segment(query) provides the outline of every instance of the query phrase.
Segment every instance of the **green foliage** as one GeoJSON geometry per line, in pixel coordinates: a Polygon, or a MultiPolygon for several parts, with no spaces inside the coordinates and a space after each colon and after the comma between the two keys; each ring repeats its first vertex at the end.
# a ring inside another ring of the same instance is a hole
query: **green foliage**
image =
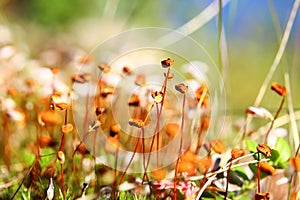
{"type": "Polygon", "coordinates": [[[249,180],[246,172],[242,167],[238,166],[239,167],[232,168],[231,171],[234,172],[244,180],[249,180]]]}
{"type": "Polygon", "coordinates": [[[119,199],[122,200],[128,200],[126,199],[130,200],[134,200],[138,197],[135,195],[135,196],[130,193],[131,192],[125,191],[123,191],[119,193],[119,199]]]}
{"type": "Polygon", "coordinates": [[[31,153],[28,149],[26,149],[22,152],[24,153],[23,156],[24,160],[26,165],[29,166],[33,164],[31,163],[33,163],[35,159],[35,155],[31,153]]]}
{"type": "Polygon", "coordinates": [[[42,152],[43,152],[43,156],[41,158],[41,163],[40,161],[41,167],[42,168],[43,168],[50,164],[51,163],[52,163],[56,155],[55,151],[51,148],[44,148],[42,152]]]}
{"type": "MultiPolygon", "coordinates": [[[[277,168],[286,168],[288,163],[287,162],[291,155],[291,151],[288,142],[282,138],[278,138],[274,149],[272,149],[272,153],[270,157],[269,157],[271,164],[272,164],[277,168]]],[[[253,153],[257,151],[256,147],[257,147],[258,144],[254,141],[249,138],[246,138],[246,144],[249,151],[253,153]]],[[[258,159],[257,155],[255,153],[254,158],[257,159],[258,159]]]]}
{"type": "Polygon", "coordinates": [[[96,13],[102,12],[103,6],[105,2],[103,1],[99,1],[93,0],[89,1],[77,0],[72,0],[71,2],[67,0],[53,0],[49,1],[45,0],[35,0],[23,1],[17,0],[15,6],[10,10],[12,14],[22,18],[22,19],[29,20],[40,25],[47,27],[51,26],[51,29],[61,29],[82,17],[87,16],[91,13],[96,13]],[[95,12],[96,7],[98,10],[95,12]]]}
{"type": "Polygon", "coordinates": [[[29,189],[26,193],[24,190],[21,194],[23,200],[31,200],[31,192],[29,189]]]}
{"type": "Polygon", "coordinates": [[[276,149],[272,149],[272,153],[270,157],[269,156],[270,161],[274,164],[278,159],[280,155],[280,154],[276,149]]]}
{"type": "MultiPolygon", "coordinates": [[[[248,149],[251,153],[253,153],[257,152],[256,146],[257,148],[258,144],[257,143],[249,138],[246,138],[246,145],[248,149]]],[[[255,159],[258,159],[258,157],[256,153],[254,156],[255,159]]]]}
{"type": "Polygon", "coordinates": [[[258,145],[257,143],[249,138],[246,138],[246,143],[248,150],[252,153],[256,152],[257,151],[256,148],[258,145]]]}
{"type": "Polygon", "coordinates": [[[291,152],[288,142],[282,138],[278,138],[278,139],[275,146],[275,150],[276,150],[279,152],[279,156],[278,157],[275,161],[275,165],[281,165],[285,166],[284,162],[285,164],[291,156],[291,152]]]}
{"type": "Polygon", "coordinates": [[[221,200],[225,198],[219,195],[215,195],[212,197],[201,197],[201,199],[206,200],[221,200]]]}
{"type": "MultiPolygon", "coordinates": [[[[72,199],[71,192],[69,189],[66,191],[66,200],[71,200],[72,199]]],[[[60,188],[59,190],[59,200],[64,200],[64,197],[62,192],[60,188]]]]}

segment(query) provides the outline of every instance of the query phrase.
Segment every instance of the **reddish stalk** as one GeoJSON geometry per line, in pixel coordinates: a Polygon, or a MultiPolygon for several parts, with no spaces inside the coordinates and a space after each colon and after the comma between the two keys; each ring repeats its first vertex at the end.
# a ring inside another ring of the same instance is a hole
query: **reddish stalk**
{"type": "Polygon", "coordinates": [[[142,144],[143,160],[144,171],[143,182],[145,179],[145,177],[148,181],[148,175],[147,177],[146,170],[147,166],[145,160],[145,151],[144,134],[144,125],[147,121],[149,117],[149,116],[154,104],[153,103],[143,122],[143,125],[140,127],[138,127],[142,129],[139,132],[138,137],[138,141],[137,139],[136,145],[134,149],[134,152],[130,160],[130,161],[126,167],[125,171],[124,171],[120,181],[120,185],[121,184],[125,176],[128,169],[132,162],[136,152],[139,144],[140,137],[142,134],[142,144]]]}
{"type": "Polygon", "coordinates": [[[132,162],[138,147],[139,142],[140,138],[141,131],[140,130],[138,137],[134,150],[133,154],[130,160],[123,173],[120,180],[119,184],[123,184],[122,183],[124,179],[128,169],[132,162]]]}
{"type": "MultiPolygon", "coordinates": [[[[162,87],[161,92],[163,93],[162,97],[161,106],[159,111],[159,115],[157,120],[159,121],[161,115],[164,102],[166,90],[167,85],[167,81],[170,73],[170,67],[168,67],[168,70],[162,87]]],[[[129,164],[127,165],[125,170],[121,177],[120,184],[122,183],[128,169],[132,162],[136,152],[139,142],[141,132],[143,132],[144,127],[142,127],[142,129],[140,133],[139,132],[138,140],[135,147],[133,155],[130,160],[129,164]]],[[[142,138],[143,142],[143,160],[143,164],[145,172],[144,171],[143,182],[146,176],[148,180],[148,178],[146,172],[149,163],[150,157],[150,156],[152,148],[150,149],[149,154],[148,161],[146,165],[145,164],[144,146],[144,137],[142,138]]],[[[145,122],[146,122],[149,116],[149,114],[151,110],[152,109],[154,104],[153,103],[144,121],[145,122]]],[[[156,127],[156,131],[159,132],[159,131],[156,127]]],[[[150,145],[153,147],[153,144],[150,145]]],[[[158,142],[160,141],[158,140],[157,140],[158,142]]],[[[156,145],[159,146],[159,144],[156,145]]],[[[155,136],[153,139],[154,140],[155,136]]],[[[159,133],[158,134],[159,136],[159,133]]]]}
{"type": "Polygon", "coordinates": [[[161,105],[163,106],[165,95],[167,85],[167,81],[170,74],[170,68],[169,66],[167,73],[162,87],[161,92],[163,92],[163,95],[161,105]]]}
{"type": "MultiPolygon", "coordinates": [[[[146,163],[145,153],[144,146],[145,148],[144,139],[144,127],[140,127],[142,128],[142,137],[143,145],[142,143],[143,158],[144,174],[143,176],[142,183],[146,180],[145,179],[148,181],[149,179],[147,175],[147,169],[149,164],[151,152],[153,147],[155,135],[154,136],[151,142],[149,153],[149,155],[146,163]]],[[[149,111],[148,112],[145,118],[144,123],[147,121],[151,111],[154,105],[155,104],[152,104],[149,111]]]]}
{"type": "Polygon", "coordinates": [[[227,172],[226,187],[224,198],[224,200],[228,199],[227,198],[228,192],[229,180],[230,174],[232,163],[232,159],[230,159],[230,162],[227,172]]]}
{"type": "Polygon", "coordinates": [[[174,199],[176,200],[177,198],[177,179],[178,167],[180,159],[183,143],[183,137],[184,121],[185,114],[184,112],[186,97],[186,93],[184,93],[183,102],[182,110],[181,127],[180,142],[178,155],[175,168],[174,183],[174,199]]]}
{"type": "MultiPolygon", "coordinates": [[[[144,183],[145,179],[148,183],[149,179],[147,175],[147,170],[148,164],[146,163],[145,152],[145,148],[144,133],[144,127],[141,127],[142,137],[142,147],[143,159],[144,173],[142,181],[142,183],[144,183]]],[[[150,151],[149,154],[150,156],[150,151]]]]}
{"type": "Polygon", "coordinates": [[[285,97],[284,95],[281,101],[280,105],[272,121],[271,120],[271,124],[267,132],[266,133],[264,141],[265,144],[267,144],[268,137],[270,132],[272,129],[274,125],[275,120],[277,119],[283,107],[285,101],[285,97]]]}
{"type": "Polygon", "coordinates": [[[202,189],[204,187],[205,183],[206,183],[208,170],[206,168],[204,175],[203,174],[203,179],[200,185],[200,189],[202,189]]]}
{"type": "MultiPolygon", "coordinates": [[[[151,153],[153,146],[154,141],[156,136],[157,136],[156,141],[156,151],[157,155],[156,156],[157,166],[159,166],[159,151],[158,153],[159,147],[159,135],[160,119],[165,98],[167,88],[168,78],[169,77],[171,68],[169,67],[166,75],[165,78],[164,82],[161,89],[162,94],[162,98],[161,102],[160,109],[158,109],[158,103],[156,103],[157,117],[157,121],[155,129],[155,133],[151,143],[149,153],[147,166],[147,168],[150,160],[151,153]]],[[[152,104],[152,106],[151,109],[153,106],[152,104]]]]}
{"type": "MultiPolygon", "coordinates": [[[[157,128],[156,126],[157,136],[157,142],[156,140],[157,144],[156,149],[157,153],[156,151],[157,155],[157,167],[159,167],[159,145],[160,129],[160,120],[158,120],[157,121],[157,126],[156,124],[157,128]]],[[[157,116],[158,119],[160,118],[160,114],[162,113],[159,113],[158,104],[156,104],[157,116]]],[[[154,136],[155,138],[156,133],[154,136]]],[[[151,153],[151,150],[150,151],[151,153]]]]}
{"type": "Polygon", "coordinates": [[[89,99],[89,95],[87,94],[86,98],[85,113],[83,124],[83,138],[85,138],[87,133],[86,129],[88,117],[88,109],[89,99]]]}
{"type": "MultiPolygon", "coordinates": [[[[160,127],[160,120],[161,116],[164,103],[166,92],[168,78],[170,74],[170,68],[169,66],[163,85],[161,89],[162,95],[162,97],[161,106],[158,113],[157,114],[157,123],[155,131],[156,131],[157,141],[156,139],[157,146],[155,147],[157,147],[156,151],[157,149],[157,166],[159,166],[159,143],[160,127]]],[[[156,104],[157,109],[158,111],[158,104],[156,104]]],[[[153,139],[154,141],[154,138],[153,139]]],[[[149,155],[150,157],[150,154],[149,155]]]]}
{"type": "MultiPolygon", "coordinates": [[[[63,162],[61,162],[60,165],[61,172],[61,176],[62,180],[61,181],[62,187],[62,191],[64,199],[64,200],[66,199],[66,195],[65,184],[64,175],[63,162]]],[[[64,152],[65,146],[65,133],[62,132],[61,145],[60,143],[59,151],[60,151],[64,152]]],[[[65,117],[64,125],[66,125],[68,121],[68,108],[66,108],[65,117]]],[[[56,156],[56,158],[53,164],[52,171],[53,169],[52,174],[51,178],[52,177],[53,178],[54,171],[54,167],[56,162],[58,158],[58,156],[56,156]]]]}
{"type": "MultiPolygon", "coordinates": [[[[157,131],[157,135],[155,134],[154,134],[153,138],[152,138],[149,151],[149,155],[147,160],[146,171],[150,162],[151,153],[152,151],[156,135],[158,138],[159,136],[159,120],[157,120],[156,128],[155,129],[155,133],[156,133],[157,131]]],[[[159,119],[159,113],[158,104],[156,104],[157,115],[157,119],[159,119]]],[[[157,167],[159,166],[158,163],[159,163],[158,160],[159,162],[158,157],[159,153],[158,152],[158,146],[157,149],[157,167]]],[[[159,143],[159,138],[158,141],[159,143]]]]}
{"type": "MultiPolygon", "coordinates": [[[[157,137],[156,141],[157,145],[156,147],[157,153],[157,166],[159,166],[159,151],[158,153],[159,147],[159,141],[160,129],[159,131],[160,123],[160,119],[164,102],[166,90],[167,85],[167,81],[170,73],[170,67],[169,67],[166,75],[165,78],[164,82],[161,89],[162,95],[162,99],[160,103],[161,103],[160,109],[158,108],[158,104],[156,101],[157,117],[157,122],[155,130],[155,133],[152,139],[150,147],[149,154],[147,162],[145,169],[146,170],[147,170],[150,160],[151,154],[155,139],[155,137],[157,137]]],[[[152,109],[154,104],[152,104],[151,109],[152,109]]],[[[150,110],[148,114],[149,114],[151,110],[150,110]]],[[[145,174],[144,175],[145,177],[145,174]]]]}

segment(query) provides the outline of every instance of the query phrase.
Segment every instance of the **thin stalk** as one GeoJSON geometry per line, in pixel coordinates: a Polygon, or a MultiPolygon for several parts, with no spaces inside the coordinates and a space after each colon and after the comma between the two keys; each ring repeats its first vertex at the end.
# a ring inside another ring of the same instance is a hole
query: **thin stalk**
{"type": "Polygon", "coordinates": [[[258,156],[257,161],[258,159],[257,168],[257,181],[258,193],[260,193],[260,154],[258,151],[258,156]]]}
{"type": "Polygon", "coordinates": [[[171,67],[168,67],[167,73],[162,87],[161,91],[163,94],[162,100],[161,103],[161,110],[162,108],[164,103],[166,88],[167,88],[167,84],[168,78],[170,74],[170,71],[171,67]]]}
{"type": "Polygon", "coordinates": [[[66,125],[68,122],[68,108],[66,108],[65,113],[64,124],[66,125]]]}
{"type": "MultiPolygon", "coordinates": [[[[157,137],[157,141],[156,139],[157,145],[157,166],[159,166],[159,156],[158,158],[159,152],[158,153],[159,145],[159,137],[160,129],[159,131],[160,124],[160,120],[162,112],[163,105],[164,103],[167,84],[168,78],[170,74],[170,68],[172,67],[169,67],[166,74],[164,82],[161,89],[162,94],[162,98],[161,105],[159,111],[158,110],[158,103],[156,103],[157,113],[157,122],[155,130],[155,133],[152,139],[150,147],[148,159],[146,168],[146,170],[148,166],[150,161],[151,152],[153,147],[153,142],[154,144],[155,137],[157,137]]],[[[152,104],[151,108],[152,110],[152,108],[154,104],[152,104]]],[[[150,110],[148,114],[149,114],[151,110],[150,110]]]]}
{"type": "Polygon", "coordinates": [[[89,108],[88,110],[89,98],[89,94],[87,94],[86,99],[85,110],[85,114],[83,124],[83,138],[85,138],[87,133],[87,129],[86,129],[87,127],[88,113],[89,108]]]}
{"type": "Polygon", "coordinates": [[[144,129],[142,126],[141,130],[142,134],[142,150],[143,158],[143,162],[144,170],[146,166],[145,163],[145,142],[144,133],[144,129]]]}
{"type": "MultiPolygon", "coordinates": [[[[203,92],[201,96],[197,105],[197,107],[196,111],[200,110],[201,106],[208,91],[208,90],[209,89],[205,88],[204,87],[203,92]]],[[[196,121],[196,117],[197,119],[196,114],[199,112],[195,112],[195,117],[194,115],[193,119],[191,123],[190,136],[191,139],[193,137],[193,133],[196,121]]],[[[198,144],[200,143],[198,140],[198,144]]]]}
{"type": "Polygon", "coordinates": [[[294,147],[294,149],[296,153],[296,156],[299,150],[299,138],[297,125],[294,108],[293,107],[293,103],[291,91],[289,75],[288,73],[285,73],[284,77],[285,79],[285,83],[287,94],[287,104],[289,112],[290,122],[291,133],[293,137],[294,147]]]}
{"type": "MultiPolygon", "coordinates": [[[[64,200],[66,199],[66,194],[65,185],[64,174],[63,163],[60,163],[61,175],[62,192],[63,194],[64,200]]],[[[61,143],[59,148],[59,152],[60,151],[64,152],[65,146],[65,133],[62,133],[61,143]]],[[[68,108],[67,110],[66,108],[65,119],[64,125],[66,125],[68,121],[68,110],[67,112],[68,108]]],[[[58,158],[56,155],[56,157],[55,162],[52,169],[54,170],[54,166],[58,158]]],[[[54,171],[53,172],[54,174],[54,171]]]]}
{"type": "MultiPolygon", "coordinates": [[[[277,119],[274,123],[273,128],[275,128],[280,127],[289,123],[290,123],[290,119],[289,114],[286,114],[282,116],[277,118],[277,119]]],[[[264,132],[264,134],[269,127],[271,122],[261,127],[256,131],[258,132],[264,132]]],[[[300,118],[300,111],[296,111],[295,114],[296,120],[299,120],[300,118]]]]}
{"type": "MultiPolygon", "coordinates": [[[[202,146],[203,140],[202,142],[203,138],[204,137],[202,137],[204,133],[204,125],[205,124],[201,123],[200,127],[197,132],[197,144],[195,152],[196,155],[198,155],[202,146]]],[[[205,115],[203,116],[201,117],[203,118],[208,117],[205,115]]],[[[200,118],[199,120],[201,121],[200,118]]]]}
{"type": "MultiPolygon", "coordinates": [[[[279,64],[285,50],[288,40],[290,36],[291,31],[293,24],[294,24],[296,15],[299,8],[300,0],[295,0],[285,29],[280,43],[279,48],[277,52],[273,62],[259,91],[254,103],[254,106],[259,106],[259,105],[262,100],[268,86],[279,64]]],[[[252,119],[249,115],[247,118],[247,122],[250,123],[252,119]]]]}
{"type": "Polygon", "coordinates": [[[248,120],[247,119],[248,115],[249,114],[245,113],[245,122],[243,127],[244,127],[242,138],[241,144],[241,148],[244,148],[244,144],[245,138],[247,134],[247,130],[248,120]]]}
{"type": "MultiPolygon", "coordinates": [[[[147,169],[149,165],[150,161],[151,154],[154,143],[154,142],[156,135],[156,134],[155,134],[152,139],[150,146],[149,153],[148,157],[147,162],[144,162],[146,158],[145,159],[145,155],[143,152],[143,159],[144,173],[142,181],[143,182],[145,181],[145,177],[146,178],[148,182],[148,177],[146,173],[147,173],[147,169]]],[[[152,104],[149,111],[148,112],[145,118],[144,122],[146,122],[148,119],[150,115],[150,113],[154,105],[155,104],[152,104]]],[[[156,133],[157,129],[157,128],[156,126],[155,133],[156,133]]],[[[144,136],[142,136],[143,138],[144,140],[144,136]]],[[[143,130],[144,132],[144,127],[143,130]]],[[[156,105],[157,107],[157,104],[156,105]]]]}
{"type": "MultiPolygon", "coordinates": [[[[151,154],[155,139],[156,135],[157,134],[154,134],[153,138],[152,138],[150,146],[149,153],[146,165],[146,167],[145,171],[146,171],[149,165],[150,161],[151,154]]],[[[157,119],[159,118],[159,115],[158,104],[156,104],[157,115],[157,119]]],[[[157,132],[157,128],[159,127],[158,122],[159,124],[159,120],[157,120],[157,124],[156,126],[155,133],[157,132]]],[[[157,153],[157,168],[158,166],[158,151],[157,153]]],[[[159,135],[156,136],[159,137],[159,135]]],[[[158,132],[159,134],[159,131],[158,132]]]]}
{"type": "Polygon", "coordinates": [[[227,198],[228,192],[229,180],[232,163],[230,158],[230,162],[227,172],[226,187],[225,191],[224,200],[228,199],[227,198]]]}
{"type": "Polygon", "coordinates": [[[138,147],[139,142],[140,138],[141,131],[140,131],[138,136],[136,144],[134,150],[133,154],[130,160],[123,173],[120,180],[119,184],[123,184],[122,183],[124,179],[128,169],[132,162],[138,147]]]}
{"type": "Polygon", "coordinates": [[[96,156],[96,142],[97,130],[93,131],[93,142],[92,140],[93,146],[93,154],[95,158],[96,156]]]}
{"type": "Polygon", "coordinates": [[[65,143],[65,135],[66,134],[62,133],[61,144],[59,148],[60,151],[64,151],[65,143]]]}
{"type": "Polygon", "coordinates": [[[221,41],[222,25],[222,17],[223,13],[222,4],[222,0],[219,0],[219,5],[218,20],[218,40],[219,56],[219,64],[222,70],[222,46],[221,41]]]}
{"type": "MultiPolygon", "coordinates": [[[[157,120],[157,142],[156,140],[157,144],[156,149],[157,153],[156,151],[157,155],[157,167],[159,167],[159,144],[160,130],[160,120],[157,120]]],[[[156,106],[157,114],[158,118],[160,118],[160,112],[159,114],[158,103],[156,106]]]]}
{"type": "Polygon", "coordinates": [[[217,175],[218,174],[215,174],[209,178],[201,188],[198,193],[196,199],[201,199],[201,196],[205,190],[211,183],[215,178],[217,175]]]}
{"type": "Polygon", "coordinates": [[[272,121],[271,120],[271,124],[267,132],[266,133],[264,143],[267,144],[267,140],[270,132],[272,129],[274,125],[275,120],[277,119],[283,107],[285,101],[285,97],[283,97],[281,101],[280,105],[272,121]]]}
{"type": "MultiPolygon", "coordinates": [[[[143,161],[144,173],[142,181],[143,184],[146,178],[147,182],[149,181],[149,179],[147,175],[147,168],[148,164],[146,163],[145,150],[145,144],[144,131],[144,127],[141,127],[142,137],[142,147],[143,161]]],[[[149,153],[150,155],[150,152],[149,153]]]]}
{"type": "Polygon", "coordinates": [[[181,127],[180,142],[178,155],[175,168],[174,183],[174,199],[176,200],[177,198],[177,179],[178,167],[180,159],[181,153],[182,153],[183,139],[184,122],[185,114],[184,109],[185,111],[186,94],[187,93],[184,93],[182,109],[181,127]]]}
{"type": "Polygon", "coordinates": [[[282,36],[282,31],[280,26],[280,22],[278,18],[277,12],[273,1],[271,0],[267,0],[268,6],[270,10],[271,20],[272,18],[272,23],[273,23],[276,35],[278,41],[280,41],[280,39],[282,36]]]}
{"type": "Polygon", "coordinates": [[[201,137],[203,132],[203,126],[202,124],[198,130],[197,135],[197,144],[195,152],[196,155],[198,155],[200,151],[202,144],[201,139],[202,141],[201,137]]]}
{"type": "Polygon", "coordinates": [[[206,169],[204,175],[203,173],[203,178],[201,183],[200,186],[201,189],[204,187],[207,179],[208,169],[206,169]]]}
{"type": "Polygon", "coordinates": [[[66,200],[66,192],[65,187],[64,174],[63,163],[60,164],[61,172],[62,184],[61,182],[62,186],[62,189],[64,200],[66,200]]]}

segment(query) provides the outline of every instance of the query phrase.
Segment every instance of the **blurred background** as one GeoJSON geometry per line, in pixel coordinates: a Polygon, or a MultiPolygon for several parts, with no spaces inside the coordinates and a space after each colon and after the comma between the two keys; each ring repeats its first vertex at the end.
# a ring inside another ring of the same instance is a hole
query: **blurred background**
{"type": "MultiPolygon", "coordinates": [[[[151,1],[91,0],[87,1],[79,0],[53,0],[49,1],[43,0],[0,0],[0,36],[1,46],[8,42],[16,43],[19,50],[26,52],[26,56],[32,59],[36,59],[41,57],[40,51],[51,50],[59,51],[63,53],[71,50],[89,51],[97,44],[123,31],[135,28],[150,27],[162,27],[176,30],[199,14],[212,4],[218,5],[219,1],[203,0],[197,0],[181,1],[177,0],[151,1]]],[[[224,34],[226,42],[223,47],[227,51],[222,51],[222,55],[228,65],[221,65],[218,43],[219,34],[218,27],[218,14],[201,27],[194,23],[195,31],[189,35],[191,37],[206,49],[223,74],[227,94],[228,114],[243,114],[246,108],[253,104],[260,88],[276,55],[282,35],[292,8],[293,1],[279,0],[230,0],[222,10],[222,18],[224,34]]],[[[295,109],[300,107],[300,54],[300,16],[298,12],[282,61],[271,80],[284,84],[284,73],[288,72],[290,76],[292,93],[295,109]]],[[[268,89],[262,104],[275,111],[281,101],[268,89]]],[[[56,64],[62,66],[66,65],[65,60],[56,58],[52,61],[48,59],[46,65],[56,64]]],[[[1,69],[2,78],[9,73],[1,69]]],[[[45,57],[51,58],[51,51],[45,57]]]]}

